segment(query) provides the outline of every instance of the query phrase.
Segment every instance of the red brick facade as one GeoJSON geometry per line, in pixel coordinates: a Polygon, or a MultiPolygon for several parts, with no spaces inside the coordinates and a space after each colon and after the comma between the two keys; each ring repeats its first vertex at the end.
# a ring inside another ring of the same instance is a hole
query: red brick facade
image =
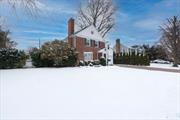
{"type": "Polygon", "coordinates": [[[99,44],[97,48],[95,45],[95,41],[93,40],[90,41],[90,45],[87,46],[85,43],[86,38],[85,38],[74,36],[74,19],[70,19],[68,22],[68,42],[72,47],[76,48],[76,50],[78,53],[78,59],[80,60],[84,60],[84,52],[92,52],[93,54],[93,60],[95,60],[99,59],[100,56],[98,56],[98,51],[104,48],[105,48],[105,43],[101,41],[97,41],[100,42],[97,44],[99,44]]]}
{"type": "Polygon", "coordinates": [[[78,52],[78,56],[79,60],[84,60],[84,52],[93,52],[93,60],[97,60],[98,58],[98,51],[104,48],[105,46],[104,42],[99,42],[99,47],[98,48],[94,46],[95,41],[94,40],[92,46],[90,45],[91,46],[86,46],[85,43],[85,38],[83,38],[77,37],[76,40],[76,47],[75,47],[78,52]]]}

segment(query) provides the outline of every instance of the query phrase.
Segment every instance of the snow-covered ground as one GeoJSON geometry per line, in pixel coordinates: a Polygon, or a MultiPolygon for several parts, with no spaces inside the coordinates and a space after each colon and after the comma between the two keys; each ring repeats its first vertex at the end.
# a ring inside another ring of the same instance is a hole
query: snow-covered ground
{"type": "Polygon", "coordinates": [[[3,70],[0,71],[0,120],[5,120],[14,119],[18,120],[49,119],[47,120],[58,119],[75,119],[79,120],[90,119],[131,119],[141,120],[154,119],[159,119],[180,120],[180,74],[176,73],[141,70],[139,69],[123,68],[115,66],[110,67],[85,67],[77,68],[79,67],[71,68],[39,68],[25,69],[3,70]]]}
{"type": "Polygon", "coordinates": [[[150,63],[150,66],[147,67],[151,67],[160,68],[173,69],[179,69],[180,71],[180,65],[177,67],[173,67],[172,68],[173,64],[166,64],[154,63],[150,63]]]}

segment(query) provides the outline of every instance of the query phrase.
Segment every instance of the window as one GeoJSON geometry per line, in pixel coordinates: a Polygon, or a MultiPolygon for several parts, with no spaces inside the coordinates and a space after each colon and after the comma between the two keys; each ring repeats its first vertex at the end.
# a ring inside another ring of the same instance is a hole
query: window
{"type": "Polygon", "coordinates": [[[100,44],[100,43],[101,42],[90,39],[85,39],[85,45],[88,46],[99,48],[100,44]]]}
{"type": "Polygon", "coordinates": [[[84,52],[84,61],[92,61],[93,59],[93,53],[91,52],[84,52]]]}
{"type": "Polygon", "coordinates": [[[91,40],[91,47],[94,47],[94,40],[91,40]]]}
{"type": "Polygon", "coordinates": [[[99,42],[97,41],[95,41],[95,47],[98,48],[99,48],[99,42]]]}
{"type": "Polygon", "coordinates": [[[85,44],[86,46],[90,46],[90,39],[85,39],[85,44]]]}

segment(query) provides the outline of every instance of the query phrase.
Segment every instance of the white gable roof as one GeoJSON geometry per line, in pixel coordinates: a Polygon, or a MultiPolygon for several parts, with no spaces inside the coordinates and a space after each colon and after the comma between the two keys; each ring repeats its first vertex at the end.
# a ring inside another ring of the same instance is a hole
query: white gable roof
{"type": "Polygon", "coordinates": [[[92,39],[98,41],[103,41],[104,43],[104,41],[101,35],[100,34],[93,25],[90,26],[84,29],[79,32],[78,31],[75,35],[79,37],[87,38],[88,39],[92,39]]]}
{"type": "Polygon", "coordinates": [[[74,25],[74,31],[75,33],[81,30],[81,29],[76,22],[74,25]]]}

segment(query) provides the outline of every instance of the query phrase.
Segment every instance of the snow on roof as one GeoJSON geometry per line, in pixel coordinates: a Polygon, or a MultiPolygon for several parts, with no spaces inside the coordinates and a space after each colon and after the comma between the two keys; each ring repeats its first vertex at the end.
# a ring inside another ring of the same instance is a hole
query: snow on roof
{"type": "Polygon", "coordinates": [[[99,49],[98,53],[104,53],[105,52],[105,48],[104,48],[100,50],[99,49]]]}
{"type": "MultiPolygon", "coordinates": [[[[98,53],[106,53],[106,51],[104,47],[103,49],[99,50],[98,53]]],[[[113,47],[112,49],[111,46],[109,50],[113,51],[113,47]]]]}
{"type": "Polygon", "coordinates": [[[104,42],[103,38],[93,25],[91,25],[75,33],[75,35],[81,37],[95,40],[99,41],[103,41],[104,42]]]}

